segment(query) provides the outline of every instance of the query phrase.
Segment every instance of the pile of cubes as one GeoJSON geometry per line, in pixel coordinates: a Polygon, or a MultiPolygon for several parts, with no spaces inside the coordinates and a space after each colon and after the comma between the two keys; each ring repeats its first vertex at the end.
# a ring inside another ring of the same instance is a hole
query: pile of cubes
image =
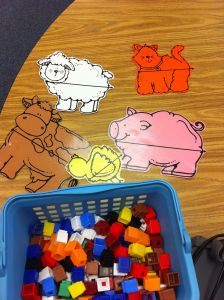
{"type": "Polygon", "coordinates": [[[154,209],[144,204],[137,204],[130,208],[125,207],[119,212],[110,212],[105,219],[88,212],[80,216],[76,216],[70,219],[65,219],[58,223],[48,222],[32,224],[30,229],[31,235],[30,243],[27,250],[27,257],[22,289],[22,299],[27,300],[44,300],[67,299],[92,300],[176,300],[174,287],[180,285],[179,273],[171,271],[170,255],[164,251],[159,220],[154,209]]]}

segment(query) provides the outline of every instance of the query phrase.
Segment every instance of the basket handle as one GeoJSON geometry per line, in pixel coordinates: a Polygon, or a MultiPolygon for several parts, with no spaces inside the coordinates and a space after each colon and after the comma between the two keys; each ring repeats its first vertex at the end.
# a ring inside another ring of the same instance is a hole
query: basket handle
{"type": "Polygon", "coordinates": [[[0,277],[3,277],[5,274],[4,256],[5,251],[4,247],[3,234],[3,215],[1,210],[0,212],[0,277]]]}

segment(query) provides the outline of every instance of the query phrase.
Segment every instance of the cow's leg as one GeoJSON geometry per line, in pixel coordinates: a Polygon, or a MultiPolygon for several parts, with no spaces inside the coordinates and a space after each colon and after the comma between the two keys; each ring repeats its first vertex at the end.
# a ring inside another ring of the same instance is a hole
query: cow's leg
{"type": "Polygon", "coordinates": [[[79,100],[73,100],[72,98],[70,109],[68,110],[72,111],[75,111],[77,109],[78,101],[79,100]]]}
{"type": "Polygon", "coordinates": [[[51,190],[58,189],[64,181],[65,180],[70,178],[69,174],[66,171],[62,173],[64,174],[58,174],[51,177],[43,186],[38,189],[38,192],[46,191],[51,190]]]}
{"type": "Polygon", "coordinates": [[[38,180],[37,181],[29,183],[29,184],[25,186],[27,187],[25,187],[27,191],[31,192],[35,192],[39,190],[40,188],[46,184],[46,181],[38,180]]]}
{"type": "Polygon", "coordinates": [[[9,147],[8,147],[4,145],[0,148],[0,170],[2,169],[11,158],[12,157],[10,151],[9,147]]]}
{"type": "Polygon", "coordinates": [[[12,157],[1,170],[1,173],[7,177],[11,179],[15,178],[16,175],[19,171],[24,165],[24,163],[23,161],[16,158],[12,157]]]}
{"type": "Polygon", "coordinates": [[[59,97],[58,102],[56,106],[57,109],[62,111],[66,111],[70,110],[72,100],[70,99],[72,98],[67,99],[63,100],[65,99],[60,99],[59,97]]]}
{"type": "Polygon", "coordinates": [[[99,101],[94,101],[92,100],[86,103],[83,103],[82,108],[81,106],[80,112],[85,113],[92,113],[96,112],[95,107],[96,104],[94,103],[99,101]]]}

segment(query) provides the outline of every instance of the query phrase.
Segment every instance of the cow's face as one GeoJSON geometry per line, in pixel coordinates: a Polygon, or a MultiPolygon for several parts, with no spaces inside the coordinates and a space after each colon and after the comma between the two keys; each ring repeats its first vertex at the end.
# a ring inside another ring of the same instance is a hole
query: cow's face
{"type": "Polygon", "coordinates": [[[16,123],[18,127],[26,133],[35,137],[40,136],[45,133],[46,130],[48,125],[51,121],[58,122],[61,120],[60,116],[57,111],[58,110],[53,109],[49,103],[44,101],[40,101],[37,97],[32,98],[34,99],[23,99],[23,102],[26,108],[26,110],[20,115],[16,118],[16,123]]]}

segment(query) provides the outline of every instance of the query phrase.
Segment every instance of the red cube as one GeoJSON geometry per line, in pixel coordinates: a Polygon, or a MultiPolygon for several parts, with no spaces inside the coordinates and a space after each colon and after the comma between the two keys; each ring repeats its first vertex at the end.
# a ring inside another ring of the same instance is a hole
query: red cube
{"type": "Polygon", "coordinates": [[[151,235],[156,234],[160,234],[161,230],[159,221],[156,219],[151,219],[153,220],[149,220],[149,222],[147,224],[147,228],[146,233],[150,234],[151,235]]]}
{"type": "Polygon", "coordinates": [[[142,297],[140,291],[133,293],[129,293],[128,296],[128,300],[142,300],[142,297]]]}
{"type": "Polygon", "coordinates": [[[54,268],[52,267],[56,266],[57,262],[54,258],[51,257],[51,252],[47,251],[42,255],[41,260],[41,262],[43,266],[43,267],[47,267],[54,268]]]}
{"type": "Polygon", "coordinates": [[[104,236],[106,236],[108,234],[109,230],[109,228],[110,228],[108,223],[106,221],[102,220],[99,221],[95,224],[94,229],[95,230],[97,234],[104,236]]]}
{"type": "Polygon", "coordinates": [[[167,253],[162,253],[164,254],[159,254],[159,269],[161,270],[165,270],[170,269],[170,264],[171,266],[170,259],[170,255],[167,253]]]}
{"type": "Polygon", "coordinates": [[[133,262],[131,266],[131,270],[130,272],[133,277],[138,278],[142,278],[146,277],[148,272],[148,268],[141,264],[136,262],[133,262]]]}
{"type": "Polygon", "coordinates": [[[96,281],[88,281],[84,282],[84,283],[86,290],[84,293],[84,295],[93,295],[98,293],[97,286],[97,285],[96,281]]]}
{"type": "Polygon", "coordinates": [[[24,300],[30,300],[39,299],[37,298],[39,294],[39,293],[37,284],[33,283],[31,284],[26,284],[22,286],[22,291],[21,295],[23,299],[24,300]]]}
{"type": "Polygon", "coordinates": [[[148,209],[148,213],[146,215],[144,219],[147,224],[151,219],[155,219],[157,217],[155,212],[153,208],[149,207],[148,209]]]}
{"type": "Polygon", "coordinates": [[[163,248],[163,239],[161,235],[159,234],[157,235],[151,235],[150,238],[150,244],[152,248],[161,249],[163,248]]]}
{"type": "Polygon", "coordinates": [[[105,239],[106,244],[108,248],[114,247],[115,243],[117,247],[118,243],[119,244],[116,237],[112,234],[109,234],[105,239]]]}
{"type": "Polygon", "coordinates": [[[128,248],[124,247],[120,245],[118,246],[114,249],[113,250],[114,255],[116,258],[119,257],[127,257],[129,256],[128,252],[128,248]]]}
{"type": "Polygon", "coordinates": [[[118,239],[120,238],[120,236],[124,234],[125,230],[125,229],[124,225],[118,222],[116,222],[112,224],[109,230],[109,232],[113,235],[118,239]]]}

